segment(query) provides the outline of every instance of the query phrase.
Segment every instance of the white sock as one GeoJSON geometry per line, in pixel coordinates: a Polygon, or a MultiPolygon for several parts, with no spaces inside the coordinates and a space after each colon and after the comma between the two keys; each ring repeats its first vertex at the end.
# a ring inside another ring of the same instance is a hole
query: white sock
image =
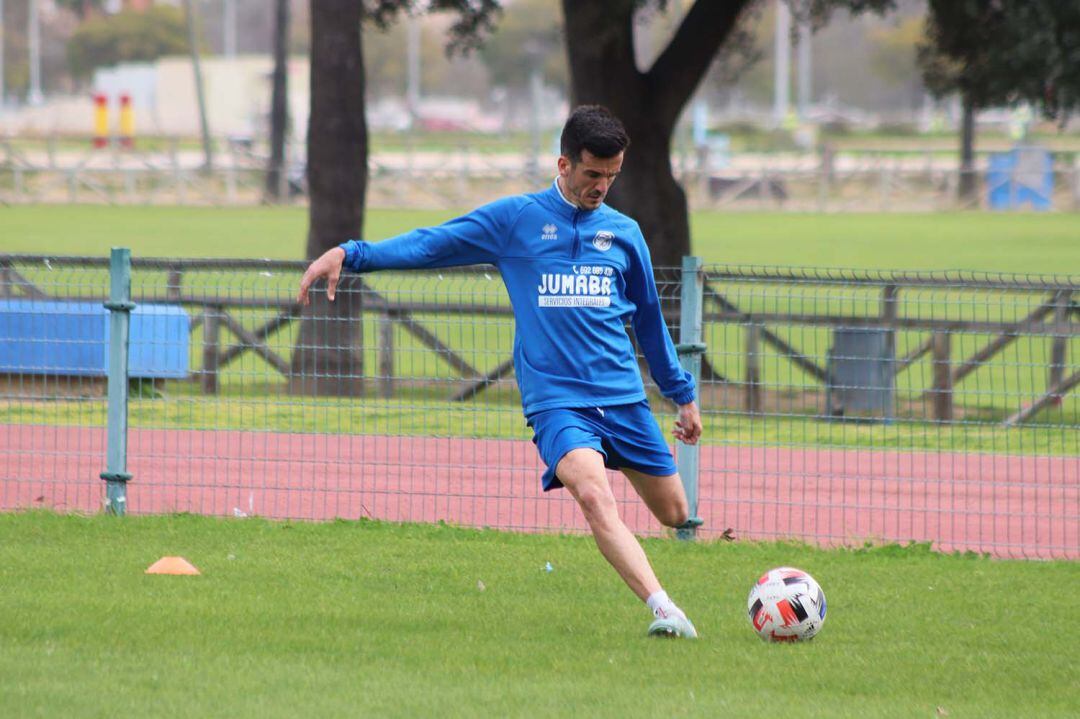
{"type": "Polygon", "coordinates": [[[648,597],[646,603],[650,609],[657,618],[665,618],[673,616],[678,616],[685,619],[686,615],[670,598],[665,591],[659,590],[648,597]]]}

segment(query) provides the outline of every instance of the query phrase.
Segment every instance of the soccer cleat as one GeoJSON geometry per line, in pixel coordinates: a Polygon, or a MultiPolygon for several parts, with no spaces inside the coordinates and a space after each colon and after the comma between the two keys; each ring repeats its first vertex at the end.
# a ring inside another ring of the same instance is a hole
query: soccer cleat
{"type": "Polygon", "coordinates": [[[676,616],[670,616],[671,617],[658,618],[649,626],[648,633],[649,636],[676,638],[696,639],[698,636],[695,628],[688,618],[676,616]]]}

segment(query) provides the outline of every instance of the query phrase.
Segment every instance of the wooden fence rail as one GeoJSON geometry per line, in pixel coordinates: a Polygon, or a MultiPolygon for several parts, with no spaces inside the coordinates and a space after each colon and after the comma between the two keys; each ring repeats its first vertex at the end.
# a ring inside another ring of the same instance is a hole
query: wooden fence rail
{"type": "MultiPolygon", "coordinates": [[[[934,420],[949,421],[953,415],[953,398],[957,385],[1021,337],[1048,337],[1051,344],[1046,389],[1034,402],[1005,419],[1006,426],[1021,424],[1080,385],[1078,372],[1066,376],[1068,340],[1080,336],[1080,305],[1072,298],[1078,289],[1075,283],[1019,277],[1011,282],[1000,277],[963,277],[962,288],[1048,293],[1048,297],[1019,321],[968,320],[899,316],[898,307],[904,289],[955,287],[957,279],[893,273],[818,277],[811,274],[767,272],[739,274],[721,270],[710,274],[705,286],[703,322],[745,326],[744,410],[755,414],[763,408],[760,354],[764,343],[824,386],[830,383],[829,371],[769,326],[879,329],[888,332],[889,356],[894,376],[907,370],[928,353],[932,356],[933,381],[923,396],[932,401],[934,420]],[[880,312],[873,315],[852,315],[748,311],[737,306],[719,286],[736,281],[742,283],[794,284],[839,284],[881,288],[880,312]],[[993,339],[960,361],[952,361],[953,336],[962,333],[996,335],[993,339]],[[893,358],[896,331],[926,331],[927,337],[898,360],[893,358]]],[[[292,299],[199,291],[184,284],[189,270],[264,270],[299,272],[305,264],[297,262],[186,260],[140,260],[134,266],[168,271],[163,291],[135,293],[136,304],[170,302],[190,309],[192,330],[202,327],[202,366],[190,379],[199,382],[204,393],[217,393],[220,372],[248,352],[253,352],[287,379],[292,371],[290,360],[272,348],[269,339],[302,318],[301,306],[292,299]],[[231,312],[255,308],[265,310],[274,316],[251,330],[231,312]],[[227,343],[221,334],[224,329],[233,337],[227,343]]],[[[452,401],[468,401],[514,371],[511,357],[487,372],[477,368],[415,316],[421,314],[511,318],[513,310],[507,303],[399,301],[358,277],[355,286],[363,295],[362,312],[380,318],[376,336],[381,395],[390,397],[394,391],[394,327],[398,326],[446,362],[466,384],[451,394],[452,401]]],[[[0,255],[0,297],[98,302],[102,299],[87,292],[51,294],[27,277],[26,267],[49,260],[39,256],[0,255]]],[[[104,266],[103,258],[51,258],[53,265],[104,266]]],[[[678,308],[669,304],[664,310],[672,326],[678,308]]],[[[469,270],[443,270],[442,274],[458,274],[469,270]]]]}

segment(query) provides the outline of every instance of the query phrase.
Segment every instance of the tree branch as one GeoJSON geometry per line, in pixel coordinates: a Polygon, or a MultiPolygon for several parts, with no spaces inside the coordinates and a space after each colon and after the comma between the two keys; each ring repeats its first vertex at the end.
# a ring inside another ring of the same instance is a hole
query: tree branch
{"type": "Polygon", "coordinates": [[[732,33],[743,11],[753,4],[753,0],[696,0],[683,19],[675,35],[647,73],[647,78],[657,100],[656,105],[658,111],[676,116],[691,96],[715,57],[718,50],[732,33]]]}

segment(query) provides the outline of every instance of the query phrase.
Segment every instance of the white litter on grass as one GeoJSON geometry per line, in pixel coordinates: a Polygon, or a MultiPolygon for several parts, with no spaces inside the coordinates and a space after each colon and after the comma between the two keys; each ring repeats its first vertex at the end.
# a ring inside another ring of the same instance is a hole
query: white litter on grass
{"type": "Polygon", "coordinates": [[[482,580],[478,580],[477,585],[477,589],[482,592],[486,589],[486,587],[482,580]]]}
{"type": "Polygon", "coordinates": [[[553,572],[554,570],[553,566],[550,562],[546,562],[544,568],[545,571],[549,573],[553,572]]]}
{"type": "Polygon", "coordinates": [[[255,515],[254,508],[254,494],[249,492],[248,503],[248,509],[245,511],[238,507],[233,507],[233,515],[238,518],[243,518],[255,515]]]}

